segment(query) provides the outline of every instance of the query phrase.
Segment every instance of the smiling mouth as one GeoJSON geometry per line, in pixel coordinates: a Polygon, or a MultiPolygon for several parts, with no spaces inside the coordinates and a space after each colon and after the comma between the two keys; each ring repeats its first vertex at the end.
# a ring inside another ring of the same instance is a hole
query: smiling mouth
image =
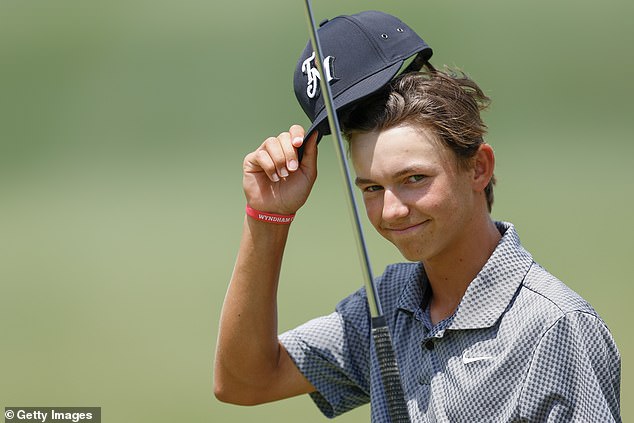
{"type": "Polygon", "coordinates": [[[411,225],[407,226],[399,227],[391,228],[393,227],[386,227],[385,229],[390,232],[396,234],[405,234],[411,232],[415,230],[423,225],[429,221],[425,219],[425,221],[411,225]]]}

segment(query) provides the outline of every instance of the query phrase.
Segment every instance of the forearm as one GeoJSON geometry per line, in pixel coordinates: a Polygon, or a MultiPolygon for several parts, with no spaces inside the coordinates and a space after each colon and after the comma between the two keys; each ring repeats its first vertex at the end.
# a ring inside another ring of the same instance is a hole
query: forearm
{"type": "MultiPolygon", "coordinates": [[[[277,303],[276,298],[283,253],[288,235],[289,225],[263,222],[251,217],[245,217],[244,227],[237,260],[221,313],[214,374],[214,390],[217,397],[224,401],[242,404],[255,404],[310,392],[315,389],[299,371],[288,354],[281,346],[277,337],[277,303]]],[[[243,189],[248,204],[255,209],[271,213],[288,215],[296,213],[306,201],[317,176],[317,150],[316,133],[306,142],[303,160],[299,164],[296,149],[304,144],[304,129],[294,124],[288,131],[266,139],[259,148],[247,155],[243,162],[243,189]]]]}
{"type": "Polygon", "coordinates": [[[271,380],[279,364],[280,349],[277,337],[277,305],[276,296],[283,253],[288,234],[289,226],[261,222],[245,217],[243,233],[237,260],[228,290],[225,298],[221,315],[215,367],[215,383],[218,390],[247,389],[251,386],[271,380]]]}

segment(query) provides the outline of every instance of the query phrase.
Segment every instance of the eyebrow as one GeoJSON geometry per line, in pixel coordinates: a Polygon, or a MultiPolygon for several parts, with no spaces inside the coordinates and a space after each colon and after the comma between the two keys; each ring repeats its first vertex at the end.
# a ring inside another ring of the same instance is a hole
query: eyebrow
{"type": "MultiPolygon", "coordinates": [[[[406,167],[398,171],[392,175],[392,179],[397,179],[407,174],[413,174],[419,173],[426,167],[421,164],[415,164],[406,167]]],[[[375,184],[375,181],[369,179],[357,177],[355,180],[355,185],[359,186],[362,185],[370,185],[375,184]]]]}

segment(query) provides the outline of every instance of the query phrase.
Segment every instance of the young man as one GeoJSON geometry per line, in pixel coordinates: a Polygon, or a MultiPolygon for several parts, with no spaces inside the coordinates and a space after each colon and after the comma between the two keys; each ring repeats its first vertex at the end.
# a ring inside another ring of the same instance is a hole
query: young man
{"type": "MultiPolygon", "coordinates": [[[[424,72],[408,71],[393,79],[396,66],[381,59],[380,66],[389,82],[378,81],[376,69],[366,71],[369,78],[346,78],[351,67],[332,67],[333,85],[343,83],[339,91],[343,130],[349,141],[351,158],[370,222],[380,234],[393,243],[410,263],[392,264],[377,281],[379,294],[392,336],[410,417],[414,422],[535,421],[567,421],[600,422],[619,421],[620,357],[607,326],[584,300],[534,262],[530,254],[522,248],[513,224],[491,221],[495,160],[493,150],[483,139],[486,128],[479,115],[489,100],[470,78],[435,70],[428,62],[424,72]]],[[[308,393],[326,415],[332,417],[371,401],[373,422],[390,421],[371,339],[367,298],[363,288],[340,302],[332,315],[317,318],[278,337],[276,321],[276,294],[284,248],[292,217],[307,200],[317,174],[317,137],[325,132],[319,104],[312,101],[310,76],[302,86],[301,77],[310,73],[310,51],[304,51],[296,73],[296,93],[314,124],[307,133],[297,124],[278,136],[266,139],[259,148],[245,157],[243,185],[248,207],[240,249],[222,312],[215,367],[215,394],[220,400],[240,404],[256,404],[308,393]],[[300,163],[297,152],[301,146],[303,157],[300,163]]],[[[393,35],[378,24],[392,21],[390,16],[361,14],[332,20],[322,27],[326,46],[340,30],[352,38],[350,25],[362,35],[353,42],[356,51],[363,42],[375,50],[377,41],[393,35]],[[376,40],[364,36],[377,30],[376,40]]],[[[393,34],[412,34],[399,20],[393,34]]],[[[426,44],[415,41],[414,53],[427,52],[426,44]]],[[[344,62],[341,50],[329,62],[344,62]]]]}

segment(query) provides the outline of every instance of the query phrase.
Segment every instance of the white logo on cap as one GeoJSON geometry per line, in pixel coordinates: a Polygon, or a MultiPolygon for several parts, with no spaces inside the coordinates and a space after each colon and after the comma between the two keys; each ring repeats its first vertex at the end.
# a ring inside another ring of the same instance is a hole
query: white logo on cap
{"type": "MultiPolygon", "coordinates": [[[[314,53],[302,63],[302,72],[307,75],[308,78],[306,91],[309,98],[314,98],[317,92],[318,85],[319,85],[318,81],[320,77],[318,69],[313,65],[315,57],[315,51],[314,53]]],[[[334,74],[334,56],[327,56],[323,62],[323,67],[326,77],[327,82],[329,82],[336,78],[332,75],[334,74]]]]}

